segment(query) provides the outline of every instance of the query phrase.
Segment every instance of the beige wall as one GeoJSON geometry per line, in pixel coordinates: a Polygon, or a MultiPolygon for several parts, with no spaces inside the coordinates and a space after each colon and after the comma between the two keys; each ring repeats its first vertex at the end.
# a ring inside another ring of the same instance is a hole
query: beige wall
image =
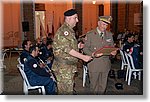
{"type": "MultiPolygon", "coordinates": [[[[2,25],[3,25],[3,38],[1,39],[4,39],[3,43],[4,47],[17,46],[21,46],[22,40],[21,42],[22,33],[21,28],[22,30],[21,19],[21,13],[20,2],[15,3],[11,2],[7,2],[2,4],[3,12],[3,21],[4,21],[2,25]]],[[[49,31],[52,32],[52,23],[54,19],[54,29],[55,33],[61,23],[62,24],[64,20],[64,16],[63,15],[64,11],[73,7],[72,0],[65,2],[45,2],[46,16],[45,22],[46,20],[45,26],[45,30],[47,33],[47,25],[49,25],[49,31]]],[[[44,2],[40,2],[38,3],[42,3],[44,2]]]]}
{"type": "Polygon", "coordinates": [[[20,4],[18,3],[3,3],[3,25],[2,23],[3,27],[3,34],[4,44],[3,42],[4,47],[11,46],[18,46],[20,42],[19,38],[20,40],[21,38],[21,30],[20,32],[21,27],[20,24],[21,26],[20,13],[20,4]]]}
{"type": "Polygon", "coordinates": [[[110,15],[110,0],[107,0],[107,2],[105,1],[106,2],[102,1],[96,2],[96,4],[92,4],[92,2],[90,1],[87,2],[87,0],[83,0],[83,17],[82,22],[83,20],[82,33],[84,34],[91,30],[91,29],[95,29],[97,27],[98,15],[99,17],[98,13],[99,15],[98,11],[99,13],[99,7],[97,7],[101,4],[105,5],[104,6],[104,15],[110,15]]]}
{"type": "MultiPolygon", "coordinates": [[[[3,22],[2,18],[4,17],[0,16],[0,32],[3,32],[3,25],[2,27],[3,22]]],[[[0,36],[0,50],[2,47],[3,42],[2,41],[3,33],[1,33],[0,36]]],[[[0,3],[0,15],[2,15],[2,3],[0,3]]],[[[1,86],[0,89],[1,91],[1,86]]]]}
{"type": "Polygon", "coordinates": [[[56,30],[60,27],[60,23],[61,25],[64,21],[64,12],[69,9],[73,7],[73,5],[71,1],[67,2],[56,3],[58,2],[54,3],[56,2],[50,3],[45,3],[46,15],[46,26],[45,24],[46,28],[46,32],[47,30],[47,24],[48,26],[50,34],[52,31],[52,24],[54,27],[54,32],[56,32],[56,30]]]}
{"type": "Polygon", "coordinates": [[[82,29],[83,27],[82,32],[84,34],[88,31],[96,27],[97,26],[98,14],[98,7],[99,6],[95,5],[89,3],[85,3],[84,5],[83,3],[83,14],[81,15],[83,15],[82,19],[83,23],[81,24],[83,24],[82,29]]]}
{"type": "MultiPolygon", "coordinates": [[[[9,2],[3,4],[3,8],[4,28],[4,33],[3,31],[4,37],[4,46],[15,46],[19,43],[18,42],[17,38],[21,39],[21,27],[20,4],[18,3],[9,3],[9,2]],[[18,34],[17,37],[14,37],[14,32],[19,32],[15,34],[18,34]],[[9,42],[10,39],[11,43],[7,43],[9,42]]],[[[45,12],[46,17],[45,21],[46,21],[45,25],[45,29],[47,33],[47,26],[48,24],[49,32],[52,32],[52,23],[54,26],[54,33],[59,27],[61,22],[61,25],[64,21],[64,17],[63,13],[68,9],[73,8],[73,2],[74,1],[70,0],[66,2],[46,2],[45,5],[46,14],[45,12]]],[[[86,0],[83,0],[83,11],[82,18],[83,16],[82,23],[82,34],[84,34],[88,31],[92,29],[96,28],[98,19],[98,5],[100,4],[104,4],[104,15],[110,15],[110,2],[107,0],[107,2],[97,2],[96,4],[92,4],[92,2],[86,2],[86,0]]],[[[38,2],[41,3],[43,2],[38,2]]],[[[38,3],[37,1],[36,3],[38,3]]],[[[20,40],[19,42],[21,42],[20,40]]]]}

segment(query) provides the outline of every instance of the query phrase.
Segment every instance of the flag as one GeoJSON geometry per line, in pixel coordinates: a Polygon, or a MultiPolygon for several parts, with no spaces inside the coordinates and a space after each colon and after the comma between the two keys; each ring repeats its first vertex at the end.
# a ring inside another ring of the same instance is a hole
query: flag
{"type": "Polygon", "coordinates": [[[61,27],[61,20],[59,16],[59,27],[61,27]]]}
{"type": "Polygon", "coordinates": [[[53,15],[52,22],[52,34],[54,37],[54,12],[53,10],[53,14],[52,17],[53,15]]]}
{"type": "Polygon", "coordinates": [[[47,23],[47,35],[49,32],[49,25],[47,23]]]}
{"type": "Polygon", "coordinates": [[[42,37],[46,36],[46,32],[45,31],[42,23],[40,19],[40,37],[42,37]]]}
{"type": "Polygon", "coordinates": [[[43,34],[42,33],[42,26],[40,21],[40,37],[41,39],[43,34]]]}
{"type": "Polygon", "coordinates": [[[91,31],[93,29],[92,26],[92,20],[90,23],[91,31]]]}
{"type": "Polygon", "coordinates": [[[54,36],[54,25],[52,23],[52,36],[54,36]]]}

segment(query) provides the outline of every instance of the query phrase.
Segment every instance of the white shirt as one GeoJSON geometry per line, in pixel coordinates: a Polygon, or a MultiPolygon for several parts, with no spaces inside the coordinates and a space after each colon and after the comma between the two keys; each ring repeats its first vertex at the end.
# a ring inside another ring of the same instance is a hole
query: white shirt
{"type": "Polygon", "coordinates": [[[98,28],[97,26],[97,31],[100,36],[100,37],[104,37],[104,32],[101,32],[98,28]]]}

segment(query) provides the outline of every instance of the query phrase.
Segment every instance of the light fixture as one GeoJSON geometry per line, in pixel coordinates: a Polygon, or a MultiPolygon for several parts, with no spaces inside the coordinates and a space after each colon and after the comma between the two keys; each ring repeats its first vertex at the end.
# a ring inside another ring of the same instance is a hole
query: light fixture
{"type": "Polygon", "coordinates": [[[94,4],[96,4],[96,1],[94,0],[91,2],[94,4]]]}
{"type": "Polygon", "coordinates": [[[39,15],[39,12],[36,12],[36,15],[39,15]]]}

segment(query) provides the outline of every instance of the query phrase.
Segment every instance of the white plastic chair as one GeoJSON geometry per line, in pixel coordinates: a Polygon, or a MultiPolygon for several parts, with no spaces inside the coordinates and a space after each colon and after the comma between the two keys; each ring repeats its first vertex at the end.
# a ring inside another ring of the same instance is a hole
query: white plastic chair
{"type": "Polygon", "coordinates": [[[17,60],[20,65],[22,65],[21,60],[20,62],[20,57],[18,57],[17,60]]]}
{"type": "Polygon", "coordinates": [[[127,57],[127,62],[129,63],[128,66],[126,73],[126,80],[128,85],[130,85],[131,81],[132,73],[134,75],[134,79],[136,79],[138,75],[138,80],[141,80],[141,71],[142,73],[143,69],[136,69],[134,65],[132,56],[129,54],[125,53],[125,54],[127,57]]]}
{"type": "Polygon", "coordinates": [[[22,65],[18,64],[17,66],[20,72],[23,79],[23,90],[26,96],[27,94],[28,96],[28,91],[31,90],[38,89],[39,93],[43,92],[42,93],[44,96],[45,94],[45,90],[44,86],[32,86],[30,85],[26,75],[23,69],[25,69],[22,67],[25,67],[21,64],[22,65]]]}
{"type": "Polygon", "coordinates": [[[85,87],[86,80],[88,73],[88,69],[86,65],[83,65],[83,87],[85,87]]]}
{"type": "Polygon", "coordinates": [[[0,54],[0,68],[6,68],[6,65],[4,65],[4,59],[6,54],[7,53],[2,51],[0,54]]]}
{"type": "Polygon", "coordinates": [[[125,52],[120,49],[121,59],[121,70],[123,70],[123,69],[128,67],[127,56],[125,56],[125,52]]]}

